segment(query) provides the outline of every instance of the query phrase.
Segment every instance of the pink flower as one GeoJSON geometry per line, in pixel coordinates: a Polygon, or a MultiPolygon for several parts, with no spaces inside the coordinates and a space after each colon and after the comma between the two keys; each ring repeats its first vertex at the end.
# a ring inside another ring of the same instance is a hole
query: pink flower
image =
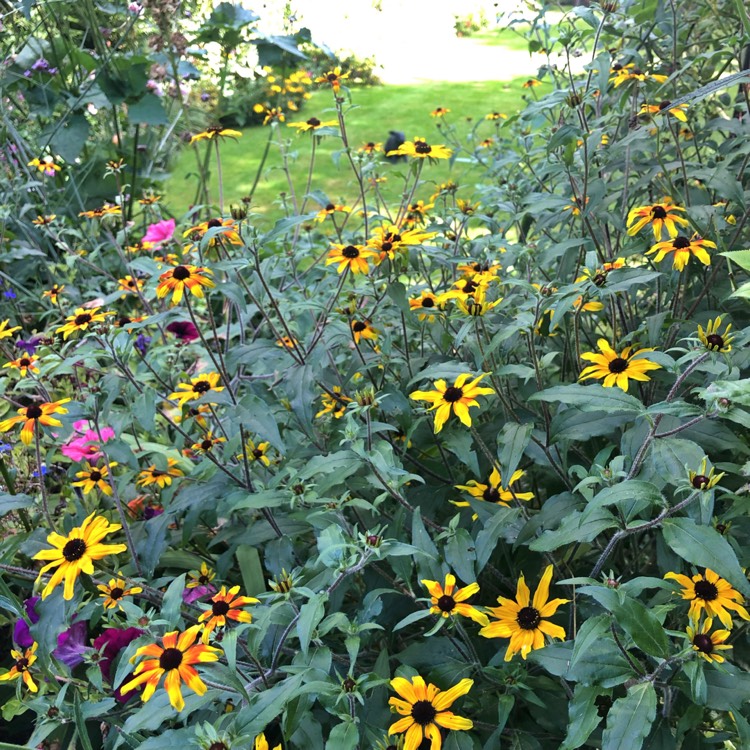
{"type": "MultiPolygon", "coordinates": [[[[84,460],[91,461],[95,460],[103,455],[96,449],[100,438],[96,430],[91,429],[89,422],[86,420],[79,420],[73,425],[78,435],[68,440],[68,442],[61,447],[61,452],[67,457],[76,462],[80,462],[84,460]]],[[[100,429],[101,435],[101,441],[106,442],[115,436],[114,430],[109,427],[104,427],[100,429]]]]}
{"type": "Polygon", "coordinates": [[[146,233],[140,242],[144,243],[149,242],[155,245],[160,245],[171,240],[174,233],[176,223],[173,218],[168,220],[163,220],[149,226],[146,233]]]}

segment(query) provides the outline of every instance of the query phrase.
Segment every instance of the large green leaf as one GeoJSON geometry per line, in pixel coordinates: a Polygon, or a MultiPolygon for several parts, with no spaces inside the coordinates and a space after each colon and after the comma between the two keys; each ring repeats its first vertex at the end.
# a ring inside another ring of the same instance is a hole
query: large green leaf
{"type": "Polygon", "coordinates": [[[634,685],[629,690],[626,696],[615,701],[609,713],[602,741],[602,750],[639,750],[649,732],[656,715],[656,692],[651,681],[634,685]]]}
{"type": "Polygon", "coordinates": [[[598,384],[583,385],[577,384],[570,385],[556,386],[534,394],[529,397],[529,401],[559,402],[568,405],[573,405],[584,411],[600,411],[641,413],[645,408],[639,400],[617,388],[605,388],[598,384]]]}
{"type": "Polygon", "coordinates": [[[559,528],[553,531],[546,531],[539,537],[531,542],[529,546],[532,550],[544,552],[551,551],[568,544],[580,542],[590,542],[606,529],[616,527],[618,523],[614,515],[605,508],[597,508],[590,513],[585,520],[582,512],[576,512],[572,513],[564,519],[559,528]]]}
{"type": "Polygon", "coordinates": [[[567,733],[560,750],[572,750],[579,747],[585,742],[601,720],[598,714],[598,709],[594,700],[602,693],[601,689],[597,687],[589,687],[578,684],[575,689],[573,698],[569,704],[569,713],[567,733]]]}
{"type": "Polygon", "coordinates": [[[598,508],[614,505],[619,507],[626,503],[629,507],[638,502],[647,505],[658,505],[662,503],[663,498],[661,493],[656,486],[648,482],[637,480],[627,480],[603,489],[588,503],[583,513],[582,522],[586,521],[598,508]]]}

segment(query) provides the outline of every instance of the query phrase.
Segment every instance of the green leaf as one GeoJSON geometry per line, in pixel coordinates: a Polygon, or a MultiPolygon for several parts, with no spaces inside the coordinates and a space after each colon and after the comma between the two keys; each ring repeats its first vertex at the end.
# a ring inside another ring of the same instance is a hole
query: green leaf
{"type": "Polygon", "coordinates": [[[476,558],[476,551],[473,539],[466,529],[458,528],[455,533],[448,541],[444,548],[444,556],[446,561],[454,571],[458,579],[465,584],[474,583],[475,577],[474,562],[476,558]]]}
{"type": "Polygon", "coordinates": [[[477,534],[475,543],[476,567],[477,573],[481,572],[489,560],[497,544],[498,540],[502,535],[510,527],[521,512],[519,508],[507,508],[499,507],[484,522],[484,528],[477,534]]]}
{"type": "Polygon", "coordinates": [[[601,693],[601,689],[597,687],[589,687],[578,684],[575,688],[573,699],[569,702],[568,711],[569,715],[567,733],[560,750],[573,750],[579,747],[585,742],[601,720],[598,714],[598,709],[594,701],[601,693]]]}
{"type": "Polygon", "coordinates": [[[74,712],[76,723],[76,731],[77,735],[80,740],[84,750],[94,750],[87,731],[85,719],[81,710],[81,703],[80,694],[76,693],[74,701],[74,712]]]}
{"type": "Polygon", "coordinates": [[[602,750],[639,750],[649,732],[656,715],[656,693],[652,682],[647,682],[634,685],[629,690],[626,696],[615,701],[608,715],[606,727],[603,734],[602,743],[602,750]]]}
{"type": "Polygon", "coordinates": [[[136,102],[129,105],[127,111],[128,119],[131,124],[141,124],[154,126],[159,125],[166,125],[168,122],[168,118],[161,100],[154,94],[148,93],[136,102]]]}
{"type": "Polygon", "coordinates": [[[1,517],[14,510],[29,507],[34,504],[34,499],[26,494],[17,494],[13,495],[5,493],[1,493],[0,496],[0,517],[1,517]]]}
{"type": "Polygon", "coordinates": [[[408,615],[399,621],[393,628],[394,632],[425,618],[431,615],[430,610],[428,609],[421,609],[408,615]]]}
{"type": "Polygon", "coordinates": [[[623,602],[612,609],[616,621],[631,638],[637,647],[649,655],[667,659],[670,654],[669,642],[663,627],[655,615],[640,602],[629,597],[625,597],[623,602]]]}
{"type": "Polygon", "coordinates": [[[577,384],[572,384],[561,386],[556,386],[534,394],[529,397],[529,401],[559,402],[568,405],[573,405],[584,411],[597,411],[642,413],[645,408],[639,400],[616,387],[606,388],[598,384],[583,385],[577,384]]]}
{"type": "Polygon", "coordinates": [[[582,521],[586,521],[593,512],[600,508],[612,505],[621,506],[627,503],[629,507],[634,502],[641,502],[645,505],[661,505],[663,501],[663,496],[656,486],[648,482],[637,480],[626,480],[613,486],[604,488],[591,499],[583,513],[582,521]]]}
{"type": "Polygon", "coordinates": [[[734,551],[728,541],[712,527],[698,525],[690,518],[672,518],[663,520],[662,529],[664,538],[669,547],[678,555],[688,562],[701,567],[709,568],[728,581],[746,597],[750,597],[750,586],[740,566],[734,551]]]}
{"type": "Polygon", "coordinates": [[[185,587],[186,574],[184,573],[174,579],[167,589],[164,596],[161,609],[161,616],[169,625],[170,629],[176,627],[181,608],[183,602],[182,593],[185,587]]]}
{"type": "Polygon", "coordinates": [[[265,578],[258,550],[254,547],[242,544],[238,546],[235,553],[240,569],[243,581],[245,594],[249,596],[253,596],[266,591],[265,578]]]}
{"type": "Polygon", "coordinates": [[[300,608],[300,613],[296,628],[302,653],[306,655],[315,629],[325,615],[325,605],[328,599],[327,593],[319,593],[314,596],[300,608]]]}
{"type": "Polygon", "coordinates": [[[523,424],[507,423],[498,437],[498,455],[501,475],[504,479],[503,484],[507,486],[518,466],[525,450],[530,441],[533,428],[531,423],[523,424]]]}
{"type": "Polygon", "coordinates": [[[540,536],[529,544],[531,550],[545,552],[551,551],[568,544],[582,542],[590,542],[606,529],[616,527],[618,523],[614,515],[605,508],[597,508],[589,514],[585,521],[581,512],[575,512],[570,514],[564,519],[559,528],[553,531],[546,531],[540,536]]]}
{"type": "Polygon", "coordinates": [[[602,638],[610,629],[610,616],[606,614],[601,614],[587,618],[579,629],[574,642],[573,650],[570,662],[570,669],[573,670],[581,658],[586,658],[590,647],[602,638]]]}
{"type": "Polygon", "coordinates": [[[359,733],[358,728],[353,719],[346,719],[343,723],[336,725],[330,733],[328,740],[325,746],[326,750],[355,750],[359,740],[359,733]]]}

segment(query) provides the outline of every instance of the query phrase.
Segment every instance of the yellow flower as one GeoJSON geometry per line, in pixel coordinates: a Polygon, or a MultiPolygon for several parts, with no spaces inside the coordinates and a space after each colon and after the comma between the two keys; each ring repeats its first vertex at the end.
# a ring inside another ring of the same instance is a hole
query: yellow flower
{"type": "Polygon", "coordinates": [[[316,419],[330,412],[335,419],[342,418],[346,410],[347,404],[353,400],[343,394],[341,386],[333,386],[332,391],[333,396],[326,392],[322,396],[322,409],[315,415],[316,419]]]}
{"type": "Polygon", "coordinates": [[[44,226],[52,223],[56,217],[56,215],[38,215],[36,219],[31,222],[33,224],[39,226],[44,226]]]}
{"type": "Polygon", "coordinates": [[[98,590],[102,593],[102,598],[104,598],[103,607],[106,609],[112,609],[116,607],[122,609],[121,602],[124,597],[141,593],[143,589],[137,586],[128,587],[127,583],[121,577],[111,578],[108,584],[101,584],[97,585],[98,590]]]}
{"type": "Polygon", "coordinates": [[[198,618],[199,622],[204,623],[203,628],[202,643],[208,643],[211,633],[218,627],[225,627],[228,619],[238,622],[248,623],[252,622],[252,614],[240,608],[259,603],[257,598],[251,597],[237,596],[241,586],[237,585],[228,590],[224,585],[221,590],[210,599],[211,607],[202,613],[198,618]]]}
{"type": "Polygon", "coordinates": [[[507,119],[508,117],[506,114],[494,111],[486,115],[484,119],[490,121],[496,121],[502,119],[507,119]]]}
{"type": "Polygon", "coordinates": [[[646,255],[657,253],[654,261],[659,262],[669,254],[673,252],[673,268],[681,272],[686,266],[692,254],[705,266],[711,266],[711,258],[704,248],[716,248],[716,243],[702,238],[695,233],[690,240],[683,236],[678,236],[673,239],[657,243],[647,251],[646,255]]]}
{"type": "Polygon", "coordinates": [[[350,245],[334,244],[329,254],[325,264],[329,265],[334,263],[338,263],[338,273],[342,273],[345,269],[349,268],[354,274],[362,273],[367,274],[369,271],[368,259],[375,256],[375,252],[367,248],[360,245],[350,245]]]}
{"type": "Polygon", "coordinates": [[[625,83],[631,81],[645,82],[649,79],[659,83],[664,83],[669,77],[661,74],[652,74],[646,73],[636,67],[634,63],[630,63],[623,65],[615,63],[610,70],[612,76],[609,80],[616,88],[625,83]]]}
{"type": "Polygon", "coordinates": [[[149,195],[144,195],[141,199],[137,200],[140,205],[152,205],[156,203],[161,199],[160,195],[151,194],[149,195]]]}
{"type": "Polygon", "coordinates": [[[724,663],[725,657],[715,651],[729,650],[733,647],[724,643],[730,636],[730,631],[726,629],[722,630],[718,630],[710,633],[713,623],[713,619],[709,617],[705,620],[700,628],[697,627],[697,623],[692,622],[686,627],[686,632],[694,650],[698,652],[701,658],[709,662],[724,663]]]}
{"type": "Polygon", "coordinates": [[[42,298],[49,298],[52,304],[57,304],[59,295],[62,294],[63,290],[66,289],[64,285],[53,284],[49,290],[45,290],[42,294],[42,298]]]}
{"type": "Polygon", "coordinates": [[[136,485],[145,487],[155,483],[161,489],[172,484],[172,478],[184,476],[184,472],[178,468],[178,462],[172,458],[167,458],[167,470],[158,469],[155,464],[140,472],[136,481],[136,485]]]}
{"type": "Polygon", "coordinates": [[[617,386],[624,391],[628,391],[629,379],[631,378],[637,381],[646,382],[651,379],[644,373],[663,367],[658,364],[642,357],[643,354],[654,351],[653,347],[640,349],[631,355],[632,347],[626,347],[620,355],[610,346],[606,339],[602,338],[596,342],[601,354],[589,352],[582,354],[580,358],[595,363],[584,368],[579,376],[579,380],[585,380],[591,378],[604,379],[602,385],[606,387],[617,386]]]}
{"type": "Polygon", "coordinates": [[[388,700],[392,710],[403,717],[390,726],[388,732],[389,736],[406,732],[404,750],[417,750],[425,738],[431,740],[431,750],[440,750],[442,746],[440,727],[455,730],[470,730],[473,726],[473,721],[454,715],[449,709],[456,699],[467,694],[473,685],[473,679],[462,679],[458,684],[446,691],[440,691],[438,687],[432,684],[426,684],[422,676],[415,676],[410,681],[401,677],[397,677],[390,681],[390,685],[400,698],[393,697],[388,700]]]}
{"type": "Polygon", "coordinates": [[[9,671],[0,676],[0,681],[7,681],[21,678],[28,689],[32,692],[36,693],[38,688],[29,671],[29,667],[37,660],[36,652],[38,647],[38,643],[34,642],[30,648],[26,649],[23,653],[15,649],[11,649],[11,656],[16,661],[9,671]]]}
{"type": "Polygon", "coordinates": [[[297,128],[299,132],[303,132],[314,131],[326,127],[334,127],[338,126],[338,120],[322,121],[315,117],[310,117],[306,122],[288,123],[287,126],[290,127],[297,128]]]}
{"type": "Polygon", "coordinates": [[[419,245],[436,236],[437,232],[425,232],[417,229],[407,230],[400,230],[395,226],[381,226],[374,230],[375,236],[367,240],[367,246],[379,252],[379,261],[383,261],[385,257],[394,258],[396,252],[407,246],[419,245]]]}
{"type": "Polygon", "coordinates": [[[109,469],[118,465],[117,462],[111,462],[98,467],[86,462],[84,470],[77,472],[76,477],[80,480],[72,483],[72,487],[81,487],[84,494],[88,494],[98,487],[105,494],[109,496],[113,494],[112,488],[108,480],[109,474],[109,469]]]}
{"type": "Polygon", "coordinates": [[[444,587],[439,582],[430,580],[421,580],[422,584],[427,588],[430,595],[432,605],[429,612],[446,618],[450,616],[459,615],[465,616],[484,626],[489,624],[488,617],[475,607],[464,602],[479,591],[480,587],[476,582],[456,590],[456,577],[452,574],[446,574],[444,587]]]}
{"type": "MultiPolygon", "coordinates": [[[[183,232],[183,237],[189,237],[195,240],[202,239],[207,232],[214,229],[221,228],[221,231],[216,232],[208,242],[208,247],[213,247],[220,241],[227,241],[235,245],[242,245],[242,239],[236,229],[236,221],[232,218],[214,218],[207,221],[201,222],[197,225],[190,228],[183,232]]],[[[186,249],[191,249],[189,245],[186,249]]]]}
{"type": "Polygon", "coordinates": [[[210,392],[219,392],[224,390],[224,386],[219,385],[221,378],[220,373],[205,373],[191,378],[190,383],[181,383],[177,385],[177,391],[170,394],[168,399],[178,401],[182,408],[187,402],[198,399],[210,392]]]}
{"type": "Polygon", "coordinates": [[[434,432],[438,434],[449,417],[452,411],[465,426],[472,426],[468,407],[480,405],[476,400],[476,396],[494,394],[494,389],[476,385],[490,373],[484,373],[469,382],[471,374],[465,373],[458,376],[453,385],[447,386],[446,381],[441,379],[434,382],[434,391],[415,391],[410,394],[410,398],[416,400],[424,400],[432,403],[430,411],[435,410],[434,432]]]}
{"type": "Polygon", "coordinates": [[[530,89],[541,85],[541,81],[536,79],[532,78],[524,82],[522,85],[523,88],[530,89]]]}
{"type": "Polygon", "coordinates": [[[339,92],[341,84],[341,81],[349,77],[349,73],[342,74],[341,69],[338,65],[332,70],[314,79],[316,83],[327,83],[331,85],[335,93],[339,92]]]}
{"type": "Polygon", "coordinates": [[[34,355],[26,355],[3,364],[3,368],[12,368],[18,370],[22,379],[30,372],[34,374],[39,373],[37,365],[39,358],[34,355]]]}
{"type": "Polygon", "coordinates": [[[430,323],[435,320],[435,312],[444,310],[445,302],[441,296],[436,295],[428,290],[423,290],[419,297],[409,299],[410,310],[419,312],[418,319],[423,320],[427,319],[430,323]]]}
{"type": "Polygon", "coordinates": [[[511,638],[503,660],[510,661],[516,653],[520,652],[524,661],[531,651],[543,648],[545,644],[544,636],[564,640],[566,636],[564,629],[545,619],[554,615],[560,605],[568,603],[568,599],[559,599],[549,600],[549,586],[552,578],[553,566],[549,565],[545,570],[532,600],[523,573],[518,580],[515,600],[498,596],[499,607],[487,609],[498,620],[480,630],[480,635],[489,638],[511,638]]]}
{"type": "Polygon", "coordinates": [[[410,156],[416,158],[445,159],[450,158],[453,150],[443,145],[431,145],[423,138],[415,137],[413,141],[405,141],[398,149],[388,152],[385,156],[397,156],[401,155],[410,156]]]}
{"type": "Polygon", "coordinates": [[[162,676],[166,674],[165,685],[171,704],[176,711],[181,711],[185,706],[180,684],[184,681],[191,690],[199,695],[204,695],[207,689],[193,665],[218,660],[221,650],[204,644],[194,645],[202,625],[194,625],[182,633],[175,631],[166,634],[161,638],[163,647],[155,643],[140,647],[131,661],[135,662],[138,657],[144,656],[151,657],[142,661],[136,666],[133,679],[121,686],[120,691],[124,694],[146,683],[141,698],[144,703],[152,697],[162,676]]]}
{"type": "Polygon", "coordinates": [[[674,205],[670,197],[664,197],[661,203],[634,208],[629,212],[627,220],[629,236],[634,236],[645,226],[650,223],[656,240],[661,240],[663,227],[667,229],[669,236],[673,238],[677,236],[679,231],[676,225],[688,226],[689,222],[684,218],[673,213],[677,211],[684,212],[684,208],[674,205]]]}
{"type": "MultiPolygon", "coordinates": [[[[478,500],[494,503],[507,508],[515,500],[530,501],[534,496],[532,492],[517,492],[511,489],[512,485],[525,476],[525,472],[519,469],[514,472],[507,486],[503,486],[502,478],[497,468],[494,466],[486,485],[471,479],[466,485],[457,485],[456,489],[464,490],[470,495],[478,500]]],[[[457,507],[469,507],[470,503],[466,501],[453,501],[457,507]]]]}
{"type": "Polygon", "coordinates": [[[214,287],[214,282],[203,274],[212,274],[209,269],[192,265],[179,265],[161,274],[156,290],[157,298],[163,298],[172,292],[172,306],[180,302],[186,289],[195,296],[199,298],[203,298],[203,287],[210,288],[214,287]]]}
{"type": "Polygon", "coordinates": [[[691,602],[688,615],[690,619],[697,622],[700,618],[703,609],[709,617],[718,617],[727,629],[732,629],[732,618],[727,610],[735,611],[743,620],[750,620],[750,615],[741,604],[743,597],[727,582],[707,567],[704,574],[697,574],[691,577],[671,572],[666,573],[664,578],[675,580],[683,589],[681,593],[683,599],[691,602]]]}
{"type": "Polygon", "coordinates": [[[271,460],[268,453],[271,448],[271,444],[267,441],[261,442],[256,445],[253,440],[248,439],[246,443],[245,455],[249,461],[259,461],[267,467],[271,466],[271,460]]]}
{"type": "MultiPolygon", "coordinates": [[[[253,750],[269,750],[269,746],[264,733],[262,733],[256,737],[254,743],[253,750]]],[[[282,750],[281,743],[272,750],[282,750]]]]}
{"type": "Polygon", "coordinates": [[[378,334],[377,330],[372,327],[369,321],[355,320],[351,320],[351,329],[354,340],[356,344],[359,344],[362,338],[373,340],[377,339],[378,334]]]}
{"type": "Polygon", "coordinates": [[[210,430],[202,439],[191,446],[191,450],[201,453],[206,453],[212,450],[216,446],[226,441],[225,437],[214,437],[210,430]]]}
{"type": "Polygon", "coordinates": [[[100,307],[94,307],[87,310],[79,306],[74,313],[66,318],[66,324],[56,329],[55,333],[63,333],[63,340],[67,340],[71,334],[77,331],[86,331],[92,324],[106,321],[107,317],[116,314],[113,312],[105,312],[99,313],[100,307]]]}
{"type": "Polygon", "coordinates": [[[114,215],[121,215],[121,207],[116,205],[106,203],[101,207],[86,211],[80,212],[78,216],[92,219],[99,219],[114,215]]]}
{"type": "Polygon", "coordinates": [[[235,138],[242,137],[242,133],[239,131],[221,127],[223,126],[211,126],[204,131],[192,136],[190,142],[191,146],[195,142],[206,139],[211,140],[228,137],[235,138]]]}
{"type": "Polygon", "coordinates": [[[38,424],[49,426],[61,426],[62,422],[51,415],[56,414],[65,414],[69,411],[61,405],[71,401],[69,397],[55,402],[44,402],[26,407],[22,407],[17,410],[17,416],[10,417],[0,421],[0,433],[5,433],[16,424],[23,423],[20,435],[22,441],[26,446],[30,445],[34,437],[34,432],[38,424]]]}
{"type": "Polygon", "coordinates": [[[26,165],[35,167],[38,171],[43,173],[48,176],[54,176],[56,172],[60,172],[61,168],[54,160],[54,157],[48,155],[40,158],[35,158],[26,165]]]}
{"type": "Polygon", "coordinates": [[[672,115],[681,122],[687,122],[687,116],[683,110],[687,108],[687,104],[681,104],[673,107],[670,100],[666,100],[657,105],[642,104],[639,115],[650,115],[667,112],[672,115]]]}
{"type": "Polygon", "coordinates": [[[370,154],[382,151],[382,143],[371,142],[367,142],[361,146],[358,150],[360,152],[370,154]]]}
{"type": "Polygon", "coordinates": [[[430,113],[432,117],[439,118],[443,118],[447,114],[451,112],[451,109],[442,107],[438,107],[430,113]]]}
{"type": "Polygon", "coordinates": [[[186,588],[195,588],[199,586],[204,586],[209,584],[215,579],[216,575],[215,571],[208,567],[204,560],[201,564],[200,570],[192,570],[188,572],[189,580],[186,585],[186,588]]]}
{"type": "MultiPolygon", "coordinates": [[[[572,214],[577,216],[581,214],[581,199],[575,195],[570,198],[572,203],[563,207],[563,210],[570,210],[572,214]]],[[[589,198],[587,195],[585,202],[585,204],[589,204],[589,198]]]]}
{"type": "Polygon", "coordinates": [[[105,536],[121,529],[120,524],[112,524],[104,517],[91,513],[79,527],[74,527],[66,537],[54,532],[47,535],[47,541],[54,548],[38,551],[32,559],[49,561],[39,572],[38,580],[50,569],[57,567],[42,591],[42,599],[46,598],[64,579],[64,600],[73,599],[75,582],[82,572],[92,576],[94,572],[93,562],[111,554],[117,554],[127,550],[127,546],[123,544],[106,545],[101,543],[105,536]]]}
{"type": "Polygon", "coordinates": [[[693,488],[702,491],[707,491],[711,489],[719,483],[725,474],[724,471],[716,475],[714,466],[706,473],[707,465],[707,459],[704,457],[701,464],[700,470],[696,472],[691,470],[688,473],[689,480],[693,488]]]}
{"type": "Polygon", "coordinates": [[[721,326],[722,320],[721,316],[717,316],[713,321],[709,319],[705,331],[701,325],[698,325],[697,335],[704,347],[709,350],[724,353],[728,353],[732,348],[731,343],[735,335],[729,333],[733,324],[727,324],[723,334],[719,334],[719,330],[721,326]]]}
{"type": "Polygon", "coordinates": [[[264,114],[263,126],[275,121],[285,123],[285,114],[281,108],[273,107],[269,107],[259,103],[256,103],[252,110],[258,114],[264,114]]]}
{"type": "Polygon", "coordinates": [[[485,290],[481,288],[472,295],[459,297],[458,302],[458,306],[465,314],[475,317],[483,316],[487,312],[491,310],[499,304],[503,300],[499,298],[491,302],[487,302],[485,290]]]}
{"type": "Polygon", "coordinates": [[[339,204],[329,203],[316,214],[315,221],[320,222],[324,221],[328,216],[332,216],[336,212],[342,212],[347,213],[351,212],[351,208],[347,206],[339,204]]]}
{"type": "Polygon", "coordinates": [[[134,293],[134,294],[141,290],[143,286],[143,281],[135,278],[130,275],[127,275],[118,280],[119,289],[125,292],[134,293]]]}
{"type": "Polygon", "coordinates": [[[407,214],[404,220],[405,225],[410,226],[415,224],[421,226],[425,223],[429,210],[434,207],[433,203],[426,204],[421,199],[407,206],[407,214]]]}

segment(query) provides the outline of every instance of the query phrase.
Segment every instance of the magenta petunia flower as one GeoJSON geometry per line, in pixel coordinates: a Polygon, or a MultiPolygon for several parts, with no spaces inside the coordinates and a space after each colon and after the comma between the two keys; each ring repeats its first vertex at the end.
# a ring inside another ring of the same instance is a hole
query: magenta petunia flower
{"type": "MultiPolygon", "coordinates": [[[[90,461],[98,459],[102,455],[98,448],[99,434],[95,429],[91,429],[90,423],[86,420],[79,420],[73,425],[77,435],[66,442],[61,448],[61,453],[75,462],[90,461]]],[[[114,430],[109,427],[104,427],[100,430],[102,442],[106,442],[115,436],[114,430]]]]}
{"type": "Polygon", "coordinates": [[[166,325],[166,330],[174,335],[183,342],[189,342],[199,338],[199,332],[196,326],[190,321],[176,321],[166,325]]]}
{"type": "MultiPolygon", "coordinates": [[[[103,676],[110,683],[112,679],[112,669],[113,663],[122,650],[141,635],[143,631],[133,626],[125,629],[113,628],[105,629],[93,642],[94,648],[101,652],[101,658],[99,662],[100,670],[103,676]]],[[[113,694],[118,703],[125,703],[134,695],[138,693],[138,688],[122,695],[118,687],[113,694]]],[[[122,684],[131,679],[132,674],[125,678],[122,684]]]]}
{"type": "Polygon", "coordinates": [[[176,223],[174,219],[160,221],[149,226],[146,233],[140,242],[144,243],[148,242],[156,245],[160,245],[171,240],[175,229],[176,223]]]}

